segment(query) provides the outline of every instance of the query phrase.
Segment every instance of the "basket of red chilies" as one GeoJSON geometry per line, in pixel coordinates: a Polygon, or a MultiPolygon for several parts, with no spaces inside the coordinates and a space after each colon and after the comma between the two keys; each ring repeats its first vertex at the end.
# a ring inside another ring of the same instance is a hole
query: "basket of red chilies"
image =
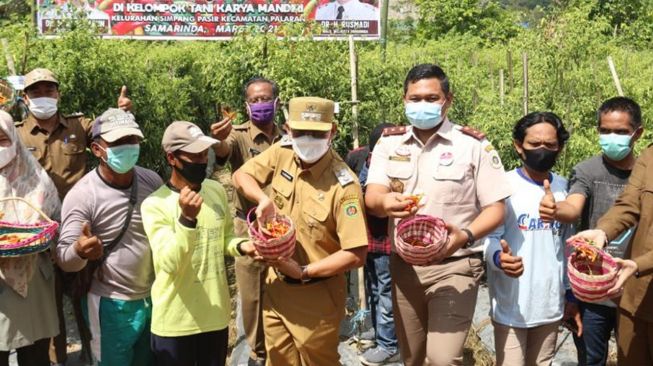
{"type": "Polygon", "coordinates": [[[264,231],[259,226],[259,220],[253,219],[254,207],[248,213],[247,217],[249,236],[258,253],[265,259],[274,260],[281,258],[289,258],[294,254],[296,237],[295,234],[295,227],[290,217],[278,213],[272,216],[266,217],[263,221],[265,225],[264,231]]]}
{"type": "Polygon", "coordinates": [[[441,219],[428,215],[422,215],[420,214],[403,219],[398,223],[396,233],[395,249],[398,255],[406,262],[413,265],[425,265],[430,263],[441,254],[442,251],[446,249],[446,245],[448,241],[448,233],[445,222],[441,219]]]}
{"type": "Polygon", "coordinates": [[[576,238],[567,244],[571,254],[568,257],[567,270],[571,288],[576,298],[585,302],[600,302],[608,299],[607,292],[616,284],[619,266],[611,255],[595,246],[591,242],[581,238],[576,238]]]}

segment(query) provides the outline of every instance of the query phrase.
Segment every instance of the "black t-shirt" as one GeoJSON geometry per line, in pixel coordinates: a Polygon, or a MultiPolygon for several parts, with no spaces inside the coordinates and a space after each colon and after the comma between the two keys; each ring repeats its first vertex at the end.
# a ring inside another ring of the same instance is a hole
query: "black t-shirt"
{"type": "MultiPolygon", "coordinates": [[[[625,187],[631,174],[631,170],[622,170],[609,165],[602,155],[598,155],[579,163],[573,168],[569,183],[569,194],[582,194],[586,199],[580,221],[580,230],[595,228],[597,222],[613,205],[625,187]]],[[[622,257],[627,245],[630,241],[635,228],[632,228],[608,244],[607,250],[610,254],[622,257]]]]}

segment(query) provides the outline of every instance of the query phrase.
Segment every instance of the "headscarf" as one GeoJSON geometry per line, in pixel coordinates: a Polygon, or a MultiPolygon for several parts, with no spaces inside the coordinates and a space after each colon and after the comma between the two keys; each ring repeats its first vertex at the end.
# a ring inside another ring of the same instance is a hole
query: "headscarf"
{"type": "MultiPolygon", "coordinates": [[[[55,220],[60,218],[61,203],[55,185],[39,163],[25,147],[18,136],[12,117],[4,111],[0,111],[0,128],[7,136],[11,140],[12,146],[4,149],[15,149],[15,157],[6,165],[0,168],[0,198],[15,197],[23,198],[55,220]]],[[[33,274],[38,254],[14,258],[0,258],[0,279],[23,297],[27,296],[28,286],[33,274]]],[[[30,224],[45,220],[32,208],[23,202],[12,200],[0,202],[0,212],[2,216],[2,221],[30,224]]]]}

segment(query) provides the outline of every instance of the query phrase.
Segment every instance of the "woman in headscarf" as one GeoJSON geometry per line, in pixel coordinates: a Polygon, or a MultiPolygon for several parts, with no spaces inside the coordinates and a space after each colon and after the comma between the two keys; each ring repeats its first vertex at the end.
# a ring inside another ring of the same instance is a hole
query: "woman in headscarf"
{"type": "MultiPolygon", "coordinates": [[[[11,350],[16,349],[19,366],[49,366],[49,338],[58,335],[58,320],[55,302],[53,268],[50,251],[41,253],[19,257],[6,258],[0,257],[0,366],[8,365],[9,354],[11,350]]],[[[11,116],[4,111],[0,111],[0,198],[15,197],[23,198],[55,220],[59,220],[61,205],[55,186],[47,174],[21,142],[17,135],[11,116]]],[[[0,212],[4,221],[28,224],[43,220],[35,210],[23,202],[11,200],[0,202],[0,212]]]]}

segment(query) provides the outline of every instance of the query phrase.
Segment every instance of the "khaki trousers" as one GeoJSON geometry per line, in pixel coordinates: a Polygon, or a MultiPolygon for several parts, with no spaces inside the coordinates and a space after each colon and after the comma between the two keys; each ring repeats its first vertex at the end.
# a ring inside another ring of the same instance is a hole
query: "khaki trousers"
{"type": "Polygon", "coordinates": [[[622,310],[619,311],[617,330],[618,362],[618,366],[641,365],[653,365],[653,323],[640,318],[634,317],[622,310]]]}
{"type": "Polygon", "coordinates": [[[531,328],[519,328],[507,326],[493,321],[497,362],[497,366],[528,366],[535,365],[540,366],[551,365],[554,357],[558,331],[560,321],[531,328]]]}
{"type": "MultiPolygon", "coordinates": [[[[235,270],[236,280],[240,295],[242,315],[245,335],[251,350],[250,358],[254,359],[263,360],[266,358],[265,344],[265,339],[263,330],[262,303],[264,284],[267,271],[267,267],[263,264],[254,260],[247,256],[235,258],[235,270]]],[[[246,222],[239,218],[234,218],[234,230],[236,235],[245,237],[248,235],[246,222]]]]}
{"type": "Polygon", "coordinates": [[[451,258],[440,264],[422,267],[407,264],[394,252],[391,257],[390,268],[393,281],[393,301],[396,331],[401,354],[405,366],[438,365],[462,365],[464,345],[474,312],[478,289],[478,283],[483,271],[482,260],[478,257],[451,258]]]}
{"type": "Polygon", "coordinates": [[[263,297],[263,315],[267,354],[266,366],[333,366],[340,365],[338,351],[340,323],[344,316],[345,304],[345,276],[341,275],[322,281],[303,285],[299,284],[288,284],[278,278],[271,268],[266,281],[266,287],[263,297]]]}

